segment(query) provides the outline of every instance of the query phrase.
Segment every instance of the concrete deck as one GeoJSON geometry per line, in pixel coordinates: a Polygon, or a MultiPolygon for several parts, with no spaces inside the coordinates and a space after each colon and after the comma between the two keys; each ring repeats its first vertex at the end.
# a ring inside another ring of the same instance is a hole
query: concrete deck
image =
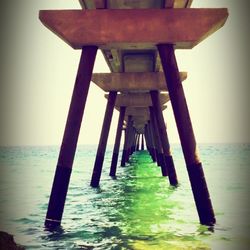
{"type": "Polygon", "coordinates": [[[40,10],[39,17],[43,24],[75,49],[80,49],[84,46],[91,45],[96,45],[102,49],[154,49],[156,44],[174,44],[177,49],[190,49],[223,26],[227,18],[228,14],[227,9],[198,9],[185,8],[181,9],[117,9],[109,10],[110,9],[99,10],[40,10]]]}
{"type": "MultiPolygon", "coordinates": [[[[113,72],[133,72],[162,71],[160,59],[158,53],[156,49],[145,50],[142,48],[137,49],[108,49],[102,50],[105,59],[112,73],[113,72]]],[[[150,9],[154,8],[158,9],[171,8],[188,8],[192,5],[192,0],[139,0],[135,1],[127,0],[79,0],[81,5],[82,9],[150,9]]]]}

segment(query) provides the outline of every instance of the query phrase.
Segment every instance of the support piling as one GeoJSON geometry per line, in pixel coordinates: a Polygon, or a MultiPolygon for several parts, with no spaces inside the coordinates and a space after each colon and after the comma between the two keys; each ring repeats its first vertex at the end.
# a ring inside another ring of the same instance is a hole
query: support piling
{"type": "Polygon", "coordinates": [[[156,150],[155,143],[155,139],[152,134],[151,123],[151,122],[149,119],[147,129],[148,133],[148,137],[152,147],[151,151],[153,152],[151,153],[153,162],[156,162],[157,161],[156,150]]]}
{"type": "Polygon", "coordinates": [[[92,175],[91,184],[89,184],[93,187],[98,187],[99,185],[101,175],[106,148],[110,126],[114,109],[117,92],[112,90],[109,94],[104,119],[98,147],[96,158],[92,175]]]}
{"type": "Polygon", "coordinates": [[[132,123],[132,116],[128,116],[127,126],[126,127],[124,139],[124,144],[122,156],[121,162],[121,166],[124,167],[126,165],[128,150],[129,143],[129,139],[130,127],[132,123]]]}
{"type": "Polygon", "coordinates": [[[142,133],[141,142],[141,150],[144,150],[144,135],[142,133]]]}
{"type": "Polygon", "coordinates": [[[178,67],[174,51],[174,46],[171,44],[161,44],[157,45],[163,68],[167,84],[175,118],[180,139],[185,160],[187,169],[189,176],[196,206],[201,224],[208,225],[213,225],[216,221],[212,205],[203,170],[202,165],[200,161],[198,156],[196,143],[188,108],[182,84],[179,74],[178,67]]]}
{"type": "Polygon", "coordinates": [[[116,135],[115,140],[115,142],[113,150],[112,160],[111,164],[110,173],[109,175],[114,177],[116,174],[117,163],[118,161],[119,152],[121,137],[122,133],[123,123],[125,116],[126,107],[125,106],[121,106],[120,109],[119,118],[118,122],[116,135]]]}
{"type": "Polygon", "coordinates": [[[161,108],[159,97],[159,92],[157,91],[150,91],[154,111],[157,124],[158,124],[159,132],[161,136],[160,137],[161,142],[163,150],[165,163],[167,167],[168,171],[168,175],[170,184],[173,186],[177,186],[178,182],[174,164],[172,156],[170,151],[170,147],[167,132],[165,123],[163,115],[161,108]]]}
{"type": "Polygon", "coordinates": [[[137,138],[136,147],[136,151],[139,151],[140,138],[140,134],[137,134],[137,138]]]}
{"type": "Polygon", "coordinates": [[[97,51],[98,48],[95,46],[87,46],[82,48],[82,52],[79,65],[69,109],[68,116],[63,137],[58,160],[55,174],[50,197],[48,207],[47,213],[45,221],[45,227],[50,228],[54,228],[60,225],[63,213],[69,183],[78,139],[81,124],[84,112],[87,97],[92,74],[94,64],[97,51]]]}
{"type": "Polygon", "coordinates": [[[148,124],[145,124],[144,129],[144,133],[146,146],[147,150],[149,153],[152,159],[152,144],[150,140],[149,141],[148,130],[148,124]]]}
{"type": "Polygon", "coordinates": [[[156,147],[157,153],[157,165],[161,167],[162,175],[163,176],[167,176],[168,174],[167,168],[165,162],[162,145],[159,132],[158,125],[155,116],[154,111],[152,106],[149,108],[150,112],[150,117],[152,128],[153,137],[155,138],[156,147]]]}

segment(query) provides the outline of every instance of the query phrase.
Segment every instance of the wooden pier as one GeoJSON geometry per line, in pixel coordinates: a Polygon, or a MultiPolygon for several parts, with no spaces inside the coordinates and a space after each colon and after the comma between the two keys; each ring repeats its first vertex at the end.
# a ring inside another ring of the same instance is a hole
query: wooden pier
{"type": "Polygon", "coordinates": [[[191,49],[223,26],[228,16],[228,9],[191,9],[192,0],[161,0],[151,1],[147,0],[135,1],[123,0],[119,1],[107,0],[79,0],[82,9],[76,10],[40,10],[39,17],[42,23],[74,49],[81,49],[82,53],[77,74],[55,175],[48,207],[45,223],[45,227],[52,228],[59,226],[61,222],[79,133],[89,88],[91,80],[106,93],[107,103],[104,119],[90,185],[95,188],[99,186],[110,127],[114,110],[119,110],[119,116],[110,171],[110,176],[115,177],[118,164],[118,157],[121,146],[122,131],[124,131],[124,140],[120,166],[125,166],[134,151],[147,148],[154,162],[161,167],[162,175],[168,178],[170,185],[177,187],[178,183],[176,168],[170,148],[166,125],[162,111],[166,108],[166,102],[171,102],[195,202],[201,224],[212,225],[216,222],[200,158],[197,152],[195,137],[183,88],[182,83],[187,77],[187,73],[179,71],[175,55],[175,49],[191,49]],[[92,73],[96,55],[97,49],[101,50],[110,69],[110,73],[92,73]]]}

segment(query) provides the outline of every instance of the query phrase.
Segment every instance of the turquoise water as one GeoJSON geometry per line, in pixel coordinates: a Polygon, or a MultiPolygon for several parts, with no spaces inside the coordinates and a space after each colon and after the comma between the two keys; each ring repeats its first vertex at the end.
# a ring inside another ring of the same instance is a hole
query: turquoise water
{"type": "Polygon", "coordinates": [[[108,176],[113,147],[108,148],[104,165],[100,188],[94,189],[89,186],[93,164],[95,159],[96,146],[79,146],[76,156],[65,208],[62,228],[54,232],[44,230],[43,224],[58,154],[58,147],[13,147],[0,149],[0,230],[14,234],[16,241],[30,249],[136,249],[140,250],[149,249],[249,249],[250,244],[249,235],[250,228],[249,217],[249,207],[250,145],[244,144],[205,144],[199,146],[200,153],[216,215],[217,223],[214,228],[209,228],[198,223],[198,219],[181,150],[178,145],[173,145],[172,152],[180,185],[176,190],[170,187],[167,179],[161,176],[160,168],[152,163],[146,151],[135,153],[125,168],[118,167],[117,179],[112,179],[108,176]]]}

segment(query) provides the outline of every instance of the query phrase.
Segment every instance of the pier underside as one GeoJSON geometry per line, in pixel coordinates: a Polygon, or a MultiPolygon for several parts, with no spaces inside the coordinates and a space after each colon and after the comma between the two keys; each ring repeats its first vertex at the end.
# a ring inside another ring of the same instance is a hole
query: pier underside
{"type": "Polygon", "coordinates": [[[179,71],[175,54],[175,49],[191,49],[223,26],[228,16],[227,9],[192,9],[190,0],[123,1],[80,0],[82,10],[40,10],[39,17],[42,23],[74,49],[82,49],[82,55],[80,61],[60,152],[45,223],[46,227],[55,227],[61,224],[62,216],[82,119],[91,80],[106,93],[107,104],[90,185],[94,187],[99,187],[107,143],[114,110],[119,111],[119,117],[110,170],[110,176],[115,178],[117,168],[122,135],[124,130],[124,137],[121,160],[121,166],[126,167],[133,154],[140,150],[148,149],[149,155],[144,154],[147,159],[150,154],[152,162],[161,169],[161,175],[169,180],[171,186],[178,187],[178,180],[167,132],[167,128],[162,111],[166,108],[166,102],[171,101],[177,128],[197,210],[201,224],[212,225],[216,222],[201,163],[197,151],[195,137],[182,83],[187,77],[187,73],[179,71]],[[99,48],[102,52],[111,72],[92,74],[96,53],[99,48]]]}

